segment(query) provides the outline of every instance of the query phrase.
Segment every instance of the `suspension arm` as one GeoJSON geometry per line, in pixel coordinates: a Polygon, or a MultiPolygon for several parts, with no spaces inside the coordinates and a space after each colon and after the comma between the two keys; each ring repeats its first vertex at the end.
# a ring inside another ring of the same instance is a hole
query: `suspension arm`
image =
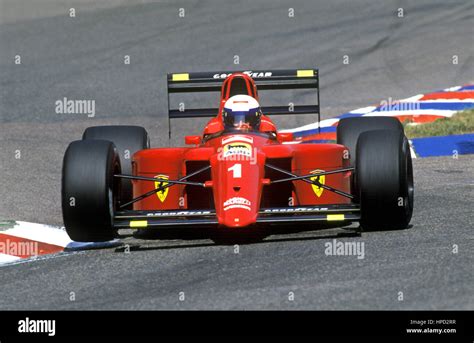
{"type": "Polygon", "coordinates": [[[331,171],[328,171],[300,176],[292,173],[285,170],[269,164],[266,164],[267,167],[287,175],[291,177],[282,179],[275,180],[270,182],[271,184],[299,180],[312,184],[337,194],[348,198],[353,199],[354,197],[353,195],[334,188],[326,185],[324,185],[317,181],[313,181],[309,178],[316,177],[322,175],[327,175],[346,172],[349,171],[353,172],[355,168],[352,167],[348,168],[344,168],[331,171]]]}
{"type": "Polygon", "coordinates": [[[118,174],[113,176],[115,177],[122,178],[139,180],[148,181],[160,181],[167,184],[161,186],[155,189],[143,194],[120,206],[120,210],[134,203],[172,186],[175,184],[183,184],[187,185],[200,186],[204,187],[204,183],[193,182],[189,182],[185,181],[187,179],[191,177],[201,173],[211,168],[210,166],[206,166],[194,172],[182,177],[177,180],[170,180],[155,178],[151,178],[143,177],[128,175],[124,175],[118,174]]]}

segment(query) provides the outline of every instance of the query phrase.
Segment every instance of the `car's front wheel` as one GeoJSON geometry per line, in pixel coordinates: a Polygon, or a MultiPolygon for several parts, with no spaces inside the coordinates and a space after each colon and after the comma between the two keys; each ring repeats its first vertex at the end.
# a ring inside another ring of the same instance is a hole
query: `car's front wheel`
{"type": "Polygon", "coordinates": [[[361,210],[361,226],[364,231],[403,229],[407,228],[411,219],[413,211],[414,195],[413,174],[412,161],[408,141],[403,132],[392,130],[374,130],[361,133],[358,139],[357,146],[356,174],[361,210]]]}
{"type": "Polygon", "coordinates": [[[72,240],[86,242],[97,242],[111,240],[116,236],[117,232],[113,227],[113,216],[118,203],[120,191],[120,182],[113,174],[121,174],[120,160],[115,145],[109,141],[99,140],[83,140],[71,142],[65,153],[62,172],[62,209],[65,228],[72,240]]]}

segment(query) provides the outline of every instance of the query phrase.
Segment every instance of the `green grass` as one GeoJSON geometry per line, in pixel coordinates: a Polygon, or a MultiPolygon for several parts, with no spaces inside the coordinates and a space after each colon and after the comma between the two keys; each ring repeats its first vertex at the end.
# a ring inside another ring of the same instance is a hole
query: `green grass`
{"type": "Polygon", "coordinates": [[[3,231],[7,229],[13,228],[16,223],[15,221],[11,220],[0,220],[0,231],[3,231]]]}
{"type": "Polygon", "coordinates": [[[445,118],[439,119],[431,123],[427,123],[416,125],[412,125],[408,122],[404,122],[405,133],[408,138],[413,138],[435,136],[457,135],[461,134],[474,133],[474,109],[462,111],[455,114],[450,118],[445,118]]]}

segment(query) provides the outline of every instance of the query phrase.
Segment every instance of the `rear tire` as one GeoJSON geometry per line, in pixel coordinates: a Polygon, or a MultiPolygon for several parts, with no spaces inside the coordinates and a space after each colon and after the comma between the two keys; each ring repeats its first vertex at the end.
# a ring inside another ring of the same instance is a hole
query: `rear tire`
{"type": "MultiPolygon", "coordinates": [[[[337,143],[345,146],[349,149],[350,165],[351,167],[355,167],[357,158],[357,152],[356,147],[358,139],[361,133],[373,130],[392,130],[404,133],[403,126],[397,118],[380,116],[378,117],[358,117],[344,118],[339,121],[337,128],[337,143]]],[[[357,180],[353,172],[351,179],[351,189],[354,196],[354,201],[359,203],[359,197],[358,199],[359,192],[357,180]]]]}
{"type": "Polygon", "coordinates": [[[349,149],[350,157],[350,165],[355,166],[357,155],[356,147],[358,139],[361,133],[373,130],[393,130],[404,133],[403,127],[401,123],[397,118],[379,116],[381,117],[358,117],[344,118],[339,121],[337,128],[337,143],[345,146],[349,149]]]}
{"type": "Polygon", "coordinates": [[[413,211],[414,192],[412,162],[408,141],[402,132],[391,130],[375,130],[362,133],[358,139],[357,146],[356,174],[361,208],[361,228],[365,231],[404,229],[408,227],[413,211]]]}
{"type": "MultiPolygon", "coordinates": [[[[135,126],[96,126],[87,128],[83,134],[83,140],[88,140],[92,139],[97,140],[106,140],[112,142],[117,148],[123,174],[130,175],[132,174],[132,156],[138,151],[150,148],[150,143],[148,133],[143,127],[135,126]]],[[[132,182],[128,179],[121,179],[121,185],[120,202],[123,204],[132,200],[133,194],[132,182]]],[[[132,209],[130,205],[128,209],[132,209]]]]}
{"type": "Polygon", "coordinates": [[[117,195],[120,188],[120,182],[113,175],[121,172],[119,156],[113,142],[98,140],[84,140],[71,142],[64,155],[62,174],[62,208],[64,224],[67,232],[72,240],[84,242],[94,242],[107,241],[116,237],[117,231],[113,227],[113,218],[117,203],[117,195]]]}

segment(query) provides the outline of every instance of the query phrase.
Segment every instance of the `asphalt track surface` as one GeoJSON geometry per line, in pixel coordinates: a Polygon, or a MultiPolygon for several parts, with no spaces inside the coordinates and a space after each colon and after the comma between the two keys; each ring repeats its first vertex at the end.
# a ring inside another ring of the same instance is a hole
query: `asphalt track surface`
{"type": "MultiPolygon", "coordinates": [[[[474,81],[474,3],[470,1],[290,1],[194,2],[154,1],[74,1],[44,0],[38,1],[0,0],[0,116],[0,218],[62,225],[60,206],[60,172],[63,154],[69,142],[79,138],[85,127],[100,124],[137,124],[148,128],[154,146],[168,145],[165,94],[165,73],[172,71],[190,71],[318,67],[321,71],[321,96],[323,119],[356,108],[371,105],[389,97],[394,99],[474,81]],[[96,117],[55,113],[55,101],[63,98],[96,100],[96,117]],[[67,17],[70,6],[76,8],[76,18],[67,17]],[[131,55],[131,65],[123,65],[124,55],[131,55]],[[15,54],[21,56],[21,65],[14,65],[15,54]],[[404,8],[404,18],[397,18],[398,8],[404,8]],[[179,7],[185,9],[184,19],[178,16],[179,7]],[[294,8],[295,17],[288,17],[289,8],[294,8]],[[349,64],[343,64],[344,54],[349,56],[349,64]],[[453,65],[453,55],[457,55],[459,63],[453,65]],[[237,54],[240,65],[233,64],[237,54]]],[[[473,253],[474,158],[469,157],[420,159],[415,161],[415,211],[411,229],[396,232],[352,234],[350,230],[336,229],[270,237],[262,243],[242,245],[237,255],[233,246],[219,246],[206,239],[123,239],[131,248],[129,254],[122,249],[108,249],[61,255],[34,262],[2,267],[0,309],[474,309],[474,258],[473,253]],[[365,242],[365,257],[325,255],[325,243],[333,240],[365,242]],[[75,301],[70,301],[71,292],[75,293],[75,301]]],[[[199,133],[202,121],[187,120],[174,124],[172,144],[181,144],[183,134],[199,133]]],[[[311,118],[285,118],[277,120],[281,127],[292,127],[310,122],[311,118]]]]}

